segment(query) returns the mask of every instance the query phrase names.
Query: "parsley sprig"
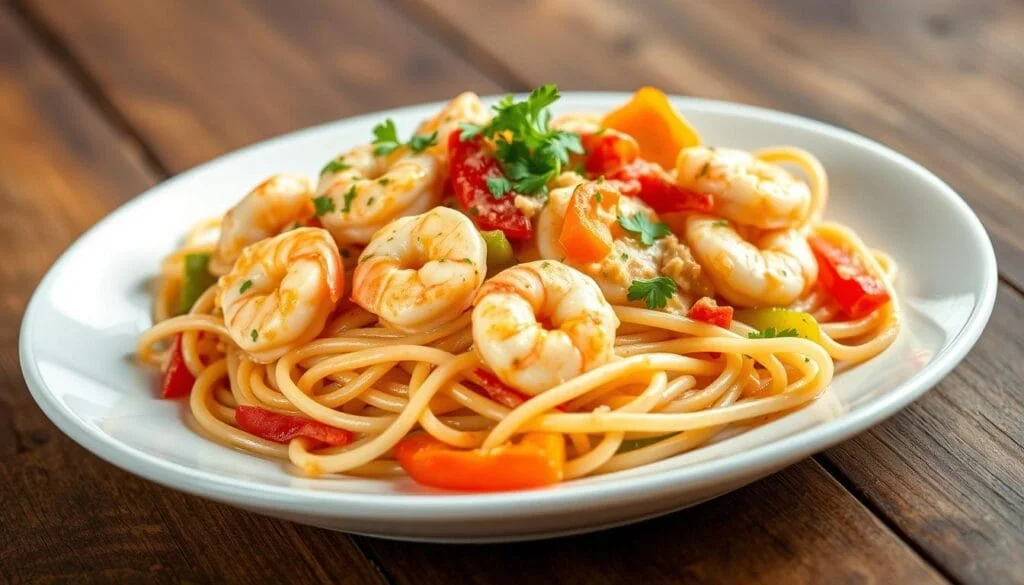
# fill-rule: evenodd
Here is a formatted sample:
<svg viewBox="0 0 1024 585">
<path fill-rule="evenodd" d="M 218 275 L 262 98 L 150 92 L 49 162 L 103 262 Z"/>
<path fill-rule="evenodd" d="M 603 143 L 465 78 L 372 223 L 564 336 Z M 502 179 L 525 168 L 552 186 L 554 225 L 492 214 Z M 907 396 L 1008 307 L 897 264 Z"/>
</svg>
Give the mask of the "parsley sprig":
<svg viewBox="0 0 1024 585">
<path fill-rule="evenodd" d="M 408 146 L 414 153 L 419 153 L 432 146 L 437 144 L 437 131 L 427 135 L 414 134 L 408 142 L 404 143 L 398 138 L 397 129 L 393 120 L 389 118 L 382 123 L 377 125 L 373 128 L 374 142 L 374 155 L 381 156 L 386 155 L 404 146 Z"/>
<path fill-rule="evenodd" d="M 768 327 L 761 331 L 748 332 L 748 338 L 753 339 L 762 339 L 788 337 L 799 337 L 798 331 L 794 328 L 790 328 L 778 330 L 774 327 Z"/>
<path fill-rule="evenodd" d="M 670 234 L 671 232 L 667 224 L 660 222 L 652 222 L 646 214 L 639 211 L 629 216 L 618 215 L 617 220 L 618 224 L 625 230 L 639 235 L 641 241 L 644 246 L 650 246 L 657 240 Z"/>
<path fill-rule="evenodd" d="M 632 281 L 627 290 L 627 298 L 632 301 L 637 300 L 644 300 L 649 309 L 660 309 L 665 307 L 669 298 L 673 296 L 677 290 L 677 286 L 674 280 L 668 277 L 662 276 L 646 279 L 637 279 Z"/>
<path fill-rule="evenodd" d="M 488 188 L 494 197 L 499 199 L 511 190 L 530 195 L 542 195 L 546 193 L 546 184 L 561 172 L 563 167 L 568 164 L 570 153 L 583 154 L 583 148 L 577 133 L 549 129 L 551 115 L 548 107 L 560 98 L 556 84 L 548 84 L 535 89 L 524 101 L 516 102 L 513 96 L 508 95 L 493 107 L 495 115 L 488 124 L 482 125 L 465 122 L 461 125 L 461 140 L 466 141 L 479 135 L 495 141 L 496 155 L 510 181 L 506 182 L 488 181 Z"/>
</svg>

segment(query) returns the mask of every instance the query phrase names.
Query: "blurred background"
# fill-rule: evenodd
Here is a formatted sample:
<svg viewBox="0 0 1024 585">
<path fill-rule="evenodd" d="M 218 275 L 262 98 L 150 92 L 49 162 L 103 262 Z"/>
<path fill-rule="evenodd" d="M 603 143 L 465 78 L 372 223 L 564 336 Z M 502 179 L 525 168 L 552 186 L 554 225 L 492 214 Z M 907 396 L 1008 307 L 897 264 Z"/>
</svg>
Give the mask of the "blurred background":
<svg viewBox="0 0 1024 585">
<path fill-rule="evenodd" d="M 571 581 L 668 583 L 687 578 L 707 582 L 1024 582 L 1022 420 L 1019 332 L 1024 329 L 1024 198 L 1020 193 L 1024 178 L 1024 3 L 1017 0 L 592 0 L 0 0 L 0 232 L 0 497 L 0 582 L 262 582 L 450 582 L 454 575 L 475 582 Z M 469 89 L 482 95 L 526 90 L 550 81 L 564 89 L 631 90 L 650 84 L 672 93 L 735 101 L 788 111 L 846 127 L 904 152 L 953 185 L 980 215 L 996 245 L 1003 281 L 993 324 L 972 357 L 936 390 L 881 427 L 722 499 L 643 525 L 573 539 L 500 547 L 419 546 L 350 537 L 264 518 L 168 490 L 128 475 L 92 456 L 60 434 L 31 402 L 17 364 L 17 331 L 27 298 L 51 262 L 75 237 L 121 203 L 174 174 L 260 139 L 346 116 L 450 97 Z"/>
</svg>

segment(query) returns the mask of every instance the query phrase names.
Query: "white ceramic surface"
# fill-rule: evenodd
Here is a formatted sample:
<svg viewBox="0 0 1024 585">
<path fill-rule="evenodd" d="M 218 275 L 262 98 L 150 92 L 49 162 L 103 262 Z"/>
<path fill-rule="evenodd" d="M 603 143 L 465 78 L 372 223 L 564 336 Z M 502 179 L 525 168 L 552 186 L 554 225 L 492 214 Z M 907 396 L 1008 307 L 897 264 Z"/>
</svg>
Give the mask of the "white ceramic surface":
<svg viewBox="0 0 1024 585">
<path fill-rule="evenodd" d="M 832 189 L 826 217 L 852 225 L 870 245 L 887 249 L 901 265 L 898 289 L 905 313 L 903 331 L 893 346 L 870 362 L 837 376 L 828 392 L 806 408 L 749 432 L 722 438 L 704 448 L 638 469 L 563 483 L 550 489 L 498 494 L 453 494 L 424 489 L 407 480 L 307 479 L 286 473 L 280 464 L 249 456 L 203 440 L 184 424 L 184 403 L 156 399 L 154 376 L 135 367 L 131 358 L 138 334 L 151 324 L 147 283 L 163 257 L 195 221 L 224 211 L 266 175 L 280 170 L 312 174 L 337 153 L 369 139 L 373 124 L 392 116 L 404 135 L 440 104 L 416 106 L 330 123 L 273 139 L 220 158 L 162 183 L 117 210 L 82 237 L 58 260 L 40 284 L 24 317 L 20 342 L 22 368 L 34 398 L 59 428 L 92 452 L 122 468 L 163 485 L 258 512 L 327 528 L 396 538 L 442 541 L 516 540 L 585 531 L 631 522 L 686 507 L 742 486 L 849 437 L 886 418 L 928 390 L 961 360 L 981 333 L 994 305 L 997 275 L 993 250 L 982 225 L 958 195 L 931 173 L 901 155 L 863 137 L 807 119 L 753 107 L 677 97 L 673 101 L 711 144 L 749 148 L 788 143 L 816 153 L 829 173 Z M 555 111 L 605 111 L 627 99 L 625 93 L 570 93 L 556 105 Z"/>
</svg>

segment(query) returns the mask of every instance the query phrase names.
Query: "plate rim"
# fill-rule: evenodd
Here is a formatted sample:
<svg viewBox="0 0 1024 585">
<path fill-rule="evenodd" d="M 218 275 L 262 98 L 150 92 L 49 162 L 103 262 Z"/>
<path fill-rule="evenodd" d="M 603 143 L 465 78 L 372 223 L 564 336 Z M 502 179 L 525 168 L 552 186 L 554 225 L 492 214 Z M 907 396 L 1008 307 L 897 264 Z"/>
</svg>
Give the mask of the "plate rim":
<svg viewBox="0 0 1024 585">
<path fill-rule="evenodd" d="M 850 130 L 790 113 L 734 102 L 672 95 L 669 99 L 683 109 L 766 120 L 836 137 L 894 161 L 932 185 L 937 195 L 952 203 L 967 225 L 970 238 L 981 245 L 981 291 L 965 324 L 923 368 L 904 383 L 837 419 L 820 423 L 783 438 L 725 458 L 599 482 L 516 492 L 399 494 L 356 493 L 289 486 L 278 486 L 225 476 L 163 459 L 131 447 L 85 424 L 59 404 L 54 392 L 44 383 L 33 356 L 33 325 L 43 303 L 42 295 L 86 239 L 115 218 L 191 176 L 258 148 L 272 148 L 274 144 L 310 133 L 328 131 L 332 126 L 353 124 L 421 108 L 440 107 L 444 101 L 415 104 L 330 121 L 256 142 L 191 168 L 153 186 L 119 206 L 79 236 L 55 261 L 35 288 L 24 314 L 19 335 L 19 362 L 30 393 L 43 412 L 66 435 L 98 457 L 126 471 L 171 488 L 225 502 L 254 507 L 341 518 L 418 521 L 461 518 L 479 520 L 531 516 L 550 512 L 567 513 L 588 508 L 596 501 L 606 505 L 625 505 L 637 498 L 665 497 L 684 486 L 693 488 L 738 478 L 751 469 L 785 465 L 834 445 L 885 420 L 927 392 L 960 363 L 982 334 L 994 308 L 999 278 L 994 248 L 982 222 L 958 193 L 936 175 L 902 153 Z M 599 102 L 626 99 L 630 92 L 574 91 L 561 94 L 577 102 Z M 488 104 L 501 95 L 482 98 Z"/>
</svg>

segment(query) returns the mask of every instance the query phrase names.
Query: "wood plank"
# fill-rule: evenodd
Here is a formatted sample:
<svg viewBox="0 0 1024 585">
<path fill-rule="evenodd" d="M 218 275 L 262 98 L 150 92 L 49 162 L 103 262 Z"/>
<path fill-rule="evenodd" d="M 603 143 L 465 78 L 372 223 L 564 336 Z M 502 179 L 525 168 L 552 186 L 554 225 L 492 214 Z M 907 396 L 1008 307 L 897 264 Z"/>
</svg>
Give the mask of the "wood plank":
<svg viewBox="0 0 1024 585">
<path fill-rule="evenodd" d="M 467 89 L 492 94 L 499 88 L 453 52 L 427 36 L 387 4 L 316 0 L 297 4 L 267 0 L 251 2 L 145 0 L 127 3 L 116 0 L 82 3 L 75 0 L 29 2 L 27 11 L 55 30 L 171 172 L 177 172 L 244 145 L 285 132 L 350 115 L 424 101 L 445 99 Z"/>
<path fill-rule="evenodd" d="M 23 28 L 5 4 L 0 4 L 0 205 L 0 246 L 5 260 L 0 264 L 0 487 L 0 581 L 88 583 L 213 582 L 380 582 L 376 572 L 347 537 L 270 519 L 168 490 L 120 471 L 86 452 L 56 430 L 32 401 L 22 379 L 17 352 L 18 325 L 30 292 L 51 262 L 80 233 L 116 205 L 151 185 L 156 178 L 145 168 L 136 146 L 118 134 Z M 315 533 L 316 545 L 305 543 Z"/>
<path fill-rule="evenodd" d="M 958 190 L 981 217 L 993 237 L 1003 274 L 1024 289 L 1024 236 L 1017 227 L 1024 219 L 1024 199 L 1018 195 L 1024 169 L 1019 163 L 1024 157 L 1024 118 L 1017 113 L 1024 94 L 1024 5 L 1010 0 L 949 0 L 940 4 L 914 1 L 830 0 L 821 2 L 738 0 L 708 3 L 690 3 L 661 0 L 553 0 L 542 2 L 477 2 L 473 0 L 398 0 L 400 4 L 434 28 L 456 28 L 468 55 L 483 55 L 486 61 L 496 60 L 526 86 L 555 81 L 567 89 L 631 89 L 652 84 L 673 92 L 756 104 L 793 112 L 847 127 L 893 147 L 928 167 Z M 522 34 L 505 34 L 511 21 Z"/>
<path fill-rule="evenodd" d="M 442 545 L 412 545 L 368 539 L 366 545 L 397 583 L 447 584 L 458 574 L 460 582 L 520 585 L 539 580 L 561 583 L 643 583 L 651 585 L 683 583 L 721 584 L 788 583 L 927 583 L 946 582 L 815 464 L 808 461 L 724 497 L 672 515 L 633 526 L 588 535 L 528 543 L 464 547 L 456 550 Z"/>
<path fill-rule="evenodd" d="M 881 426 L 825 453 L 828 460 L 842 471 L 863 495 L 949 574 L 964 583 L 1024 584 L 1024 362 L 1020 359 L 1024 348 L 1024 303 L 1019 293 L 1002 285 L 990 326 L 965 362 L 930 393 Z"/>
</svg>

